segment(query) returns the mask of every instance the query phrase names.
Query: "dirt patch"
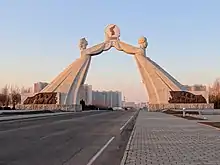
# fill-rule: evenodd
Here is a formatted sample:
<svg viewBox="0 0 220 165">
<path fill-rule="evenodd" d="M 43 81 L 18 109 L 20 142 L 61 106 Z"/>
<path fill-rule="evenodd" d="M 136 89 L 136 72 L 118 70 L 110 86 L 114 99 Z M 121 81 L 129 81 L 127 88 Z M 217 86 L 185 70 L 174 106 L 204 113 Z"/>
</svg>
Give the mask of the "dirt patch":
<svg viewBox="0 0 220 165">
<path fill-rule="evenodd" d="M 195 117 L 193 116 L 187 116 L 183 117 L 182 115 L 177 115 L 175 114 L 174 116 L 183 118 L 189 120 L 203 120 L 205 119 Z"/>
<path fill-rule="evenodd" d="M 199 123 L 207 125 L 218 128 L 220 128 L 220 122 L 199 122 Z"/>
<path fill-rule="evenodd" d="M 182 115 L 183 113 L 182 109 L 181 111 L 169 110 L 165 110 L 167 111 L 163 111 L 163 113 L 170 114 Z M 197 111 L 186 111 L 187 114 L 195 115 L 199 115 L 199 112 Z"/>
</svg>

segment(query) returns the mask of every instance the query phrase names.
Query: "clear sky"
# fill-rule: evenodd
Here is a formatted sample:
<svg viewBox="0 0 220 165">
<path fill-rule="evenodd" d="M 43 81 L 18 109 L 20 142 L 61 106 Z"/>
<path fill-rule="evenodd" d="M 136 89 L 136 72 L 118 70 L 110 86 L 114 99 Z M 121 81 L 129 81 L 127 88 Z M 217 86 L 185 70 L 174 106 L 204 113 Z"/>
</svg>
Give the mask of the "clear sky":
<svg viewBox="0 0 220 165">
<path fill-rule="evenodd" d="M 23 0 L 0 0 L 0 77 L 0 87 L 6 84 L 13 84 L 29 86 L 38 81 L 50 81 L 68 65 L 79 56 L 78 42 L 81 37 L 86 37 L 90 46 L 102 42 L 104 38 L 104 28 L 109 24 L 113 23 L 118 25 L 121 31 L 121 40 L 136 45 L 139 37 L 145 35 L 148 39 L 149 45 L 147 55 L 163 67 L 183 84 L 211 84 L 220 74 L 220 0 L 214 0 L 141 0 L 137 1 L 131 0 Z M 129 101 L 142 101 L 146 100 L 145 91 L 140 81 L 140 75 L 136 68 L 135 62 L 132 57 L 122 52 L 112 49 L 94 58 L 86 81 L 93 86 L 94 89 L 106 89 L 121 90 Z"/>
</svg>

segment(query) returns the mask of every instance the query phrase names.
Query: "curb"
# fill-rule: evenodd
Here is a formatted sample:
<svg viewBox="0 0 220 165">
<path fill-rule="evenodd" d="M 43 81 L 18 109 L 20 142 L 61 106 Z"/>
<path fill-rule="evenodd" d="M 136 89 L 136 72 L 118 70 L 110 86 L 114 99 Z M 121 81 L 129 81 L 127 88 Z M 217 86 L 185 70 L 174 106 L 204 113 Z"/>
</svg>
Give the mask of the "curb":
<svg viewBox="0 0 220 165">
<path fill-rule="evenodd" d="M 131 133 L 131 136 L 130 134 L 129 140 L 126 147 L 123 157 L 121 161 L 120 165 L 125 165 L 128 155 L 129 149 L 130 151 L 131 142 L 134 136 L 134 133 L 136 129 L 136 122 Z M 138 118 L 139 113 L 138 111 L 137 116 Z"/>
<path fill-rule="evenodd" d="M 203 123 L 197 122 L 197 124 L 210 128 L 220 131 L 220 128 L 209 125 Z M 210 122 L 210 121 L 209 120 L 209 122 Z"/>
<path fill-rule="evenodd" d="M 130 151 L 131 142 L 134 136 L 134 131 L 135 133 L 136 126 L 134 126 L 134 127 L 131 134 L 128 142 L 126 148 L 122 159 L 120 165 L 125 165 L 128 155 L 129 149 Z"/>
<path fill-rule="evenodd" d="M 121 135 L 128 126 L 131 122 L 135 122 L 138 116 L 139 112 L 138 110 L 132 117 L 130 120 L 122 130 L 120 130 L 120 133 Z M 134 124 L 135 126 L 135 123 Z"/>
</svg>

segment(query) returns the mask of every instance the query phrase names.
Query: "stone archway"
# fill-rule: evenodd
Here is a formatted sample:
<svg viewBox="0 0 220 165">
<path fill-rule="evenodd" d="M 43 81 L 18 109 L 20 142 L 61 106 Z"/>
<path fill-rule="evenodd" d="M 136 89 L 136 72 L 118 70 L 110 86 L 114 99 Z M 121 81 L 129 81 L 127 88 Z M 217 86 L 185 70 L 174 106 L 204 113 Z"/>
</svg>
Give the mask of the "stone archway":
<svg viewBox="0 0 220 165">
<path fill-rule="evenodd" d="M 80 39 L 79 45 L 80 51 L 80 57 L 75 61 L 66 69 L 51 82 L 42 92 L 58 92 L 67 94 L 63 100 L 63 104 L 77 104 L 79 100 L 77 99 L 79 87 L 83 84 L 86 78 L 92 56 L 100 55 L 103 51 L 107 51 L 113 47 L 119 51 L 122 51 L 133 56 L 136 62 L 144 84 L 148 92 L 149 98 L 149 103 L 154 104 L 167 104 L 170 96 L 169 93 L 170 90 L 177 91 L 182 90 L 183 86 L 154 62 L 150 58 L 146 57 L 146 49 L 148 45 L 147 39 L 145 37 L 141 37 L 138 41 L 138 47 L 128 44 L 120 40 L 120 30 L 117 25 L 111 24 L 106 27 L 105 32 L 105 40 L 101 43 L 88 48 L 87 49 L 88 43 L 85 38 Z"/>
<path fill-rule="evenodd" d="M 102 43 L 95 45 L 91 47 L 88 47 L 88 41 L 84 38 L 80 39 L 79 45 L 80 51 L 80 57 L 73 62 L 62 72 L 47 86 L 38 94 L 25 100 L 24 104 L 54 104 L 54 103 L 62 105 L 77 105 L 80 101 L 78 97 L 79 89 L 85 81 L 88 71 L 92 57 L 100 54 L 103 52 L 108 50 L 113 47 L 119 51 L 122 51 L 133 56 L 134 60 L 136 61 L 137 67 L 141 75 L 142 81 L 147 91 L 149 98 L 149 103 L 152 107 L 153 110 L 166 108 L 164 106 L 170 107 L 170 103 L 207 103 L 203 96 L 194 95 L 190 92 L 186 92 L 185 86 L 180 83 L 162 68 L 155 62 L 146 56 L 146 49 L 148 45 L 147 39 L 144 37 L 139 38 L 138 42 L 138 46 L 134 46 L 126 43 L 120 40 L 120 30 L 117 25 L 111 24 L 106 27 L 105 32 L 105 39 Z M 59 98 L 58 102 L 55 101 L 54 94 L 59 94 Z M 38 95 L 45 93 L 45 97 Z"/>
</svg>

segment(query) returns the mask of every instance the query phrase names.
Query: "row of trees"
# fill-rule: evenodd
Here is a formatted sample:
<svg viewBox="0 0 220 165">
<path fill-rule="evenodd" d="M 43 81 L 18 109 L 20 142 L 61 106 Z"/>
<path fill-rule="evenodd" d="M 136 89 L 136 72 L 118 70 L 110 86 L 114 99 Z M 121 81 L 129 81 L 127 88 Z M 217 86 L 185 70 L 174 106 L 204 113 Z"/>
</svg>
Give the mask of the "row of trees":
<svg viewBox="0 0 220 165">
<path fill-rule="evenodd" d="M 8 108 L 12 106 L 12 109 L 15 109 L 15 106 L 20 103 L 21 103 L 21 98 L 20 89 L 18 87 L 14 86 L 10 86 L 6 85 L 5 87 L 1 89 L 0 98 L 0 106 L 1 110 L 3 106 L 4 109 L 10 109 Z"/>
<path fill-rule="evenodd" d="M 217 109 L 220 109 L 220 79 L 216 79 L 212 86 L 209 88 L 209 101 L 210 103 L 214 103 L 214 107 Z"/>
</svg>

